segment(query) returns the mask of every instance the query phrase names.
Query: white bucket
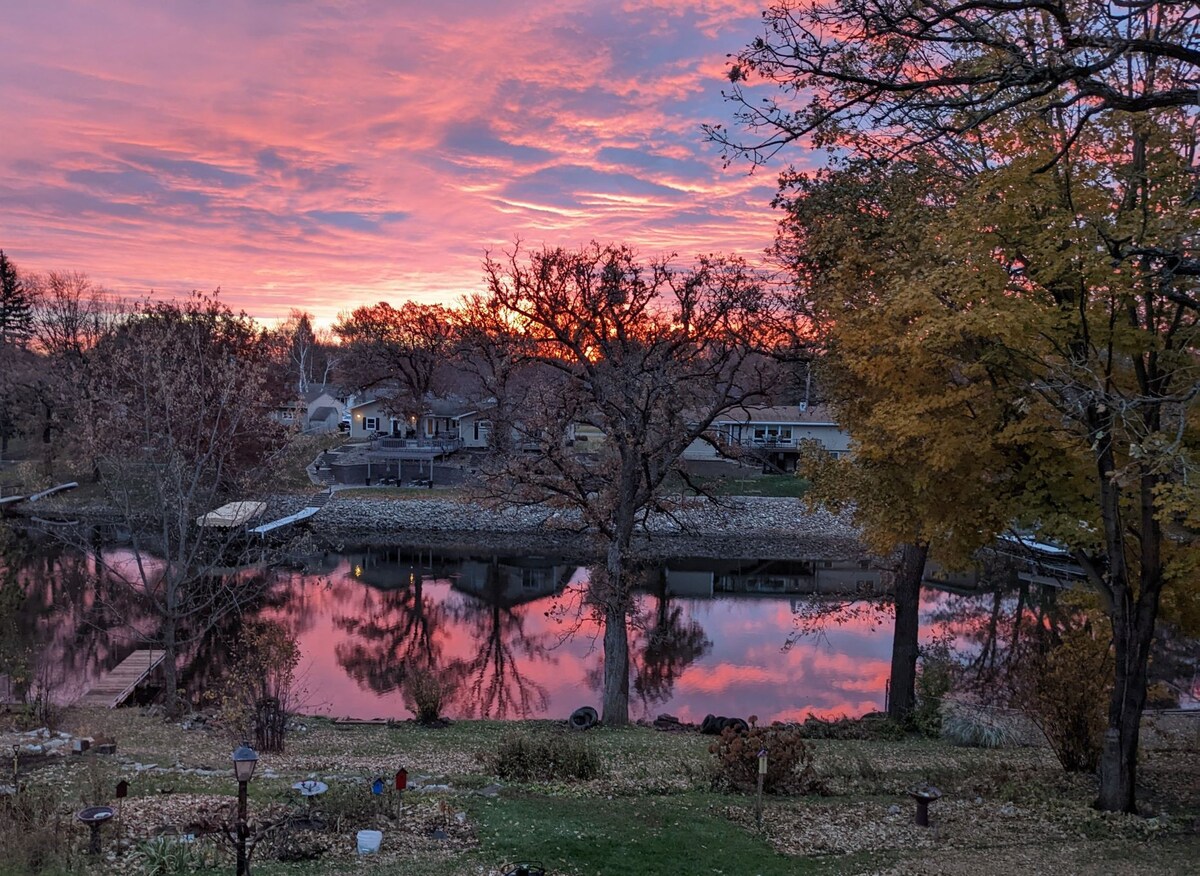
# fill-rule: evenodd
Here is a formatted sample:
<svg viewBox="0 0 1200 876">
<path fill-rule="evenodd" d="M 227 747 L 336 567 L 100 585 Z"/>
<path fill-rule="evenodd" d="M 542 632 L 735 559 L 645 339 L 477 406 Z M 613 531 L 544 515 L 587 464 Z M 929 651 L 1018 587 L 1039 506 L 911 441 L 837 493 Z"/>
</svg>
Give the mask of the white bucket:
<svg viewBox="0 0 1200 876">
<path fill-rule="evenodd" d="M 359 854 L 370 854 L 375 853 L 379 850 L 382 839 L 382 832 L 377 830 L 362 830 L 357 833 L 357 850 Z"/>
</svg>

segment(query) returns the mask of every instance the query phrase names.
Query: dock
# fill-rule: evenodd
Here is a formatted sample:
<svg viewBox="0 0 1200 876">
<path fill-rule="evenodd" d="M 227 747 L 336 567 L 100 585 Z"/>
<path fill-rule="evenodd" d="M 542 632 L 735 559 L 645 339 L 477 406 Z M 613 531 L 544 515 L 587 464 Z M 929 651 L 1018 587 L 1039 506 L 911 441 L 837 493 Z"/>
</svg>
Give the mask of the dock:
<svg viewBox="0 0 1200 876">
<path fill-rule="evenodd" d="M 309 506 L 291 515 L 248 529 L 247 532 L 252 535 L 264 536 L 271 532 L 294 524 L 309 518 L 318 513 L 321 509 L 315 506 Z"/>
<path fill-rule="evenodd" d="M 332 498 L 332 487 L 313 497 L 307 506 L 295 513 L 245 530 L 249 535 L 264 537 L 268 534 L 306 520 L 317 514 Z"/>
<path fill-rule="evenodd" d="M 76 704 L 83 706 L 93 706 L 115 708 L 123 703 L 163 660 L 165 655 L 164 650 L 140 649 L 135 651 L 114 668 L 103 675 L 95 682 Z"/>
<path fill-rule="evenodd" d="M 42 491 L 33 494 L 28 497 L 28 502 L 36 502 L 40 500 L 64 491 L 72 490 L 78 488 L 78 483 L 73 481 L 57 485 Z"/>
</svg>

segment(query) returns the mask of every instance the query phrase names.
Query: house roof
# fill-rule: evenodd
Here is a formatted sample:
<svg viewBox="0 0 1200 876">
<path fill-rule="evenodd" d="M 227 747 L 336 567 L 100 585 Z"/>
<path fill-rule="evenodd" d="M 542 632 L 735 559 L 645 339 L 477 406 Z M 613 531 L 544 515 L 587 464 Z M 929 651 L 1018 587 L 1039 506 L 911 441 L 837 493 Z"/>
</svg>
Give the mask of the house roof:
<svg viewBox="0 0 1200 876">
<path fill-rule="evenodd" d="M 823 405 L 809 406 L 805 408 L 795 405 L 788 406 L 737 406 L 713 419 L 713 424 L 778 424 L 789 425 L 793 424 L 812 425 L 837 426 L 836 422 L 828 408 Z"/>
<path fill-rule="evenodd" d="M 330 406 L 320 406 L 315 408 L 309 418 L 310 421 L 321 422 L 339 418 L 338 410 L 334 407 Z"/>
<path fill-rule="evenodd" d="M 429 415 L 439 417 L 456 418 L 474 412 L 478 406 L 457 398 L 426 398 L 423 404 L 422 416 Z M 355 410 L 372 404 L 388 402 L 392 400 L 381 396 L 369 396 L 349 406 L 349 410 Z"/>
</svg>

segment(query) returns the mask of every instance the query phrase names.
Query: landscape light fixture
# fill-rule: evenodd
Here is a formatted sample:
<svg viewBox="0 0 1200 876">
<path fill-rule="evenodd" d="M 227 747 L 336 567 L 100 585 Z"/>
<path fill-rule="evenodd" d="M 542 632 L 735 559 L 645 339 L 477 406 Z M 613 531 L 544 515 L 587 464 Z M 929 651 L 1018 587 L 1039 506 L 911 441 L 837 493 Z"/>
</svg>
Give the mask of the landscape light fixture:
<svg viewBox="0 0 1200 876">
<path fill-rule="evenodd" d="M 235 777 L 239 785 L 238 798 L 237 845 L 237 859 L 236 870 L 237 876 L 248 876 L 248 866 L 246 854 L 247 828 L 247 804 L 248 793 L 247 784 L 252 778 L 257 762 L 258 754 L 244 743 L 232 753 Z"/>
<path fill-rule="evenodd" d="M 250 782 L 256 767 L 258 756 L 254 750 L 243 744 L 236 749 L 232 755 L 235 777 L 239 783 Z"/>
</svg>

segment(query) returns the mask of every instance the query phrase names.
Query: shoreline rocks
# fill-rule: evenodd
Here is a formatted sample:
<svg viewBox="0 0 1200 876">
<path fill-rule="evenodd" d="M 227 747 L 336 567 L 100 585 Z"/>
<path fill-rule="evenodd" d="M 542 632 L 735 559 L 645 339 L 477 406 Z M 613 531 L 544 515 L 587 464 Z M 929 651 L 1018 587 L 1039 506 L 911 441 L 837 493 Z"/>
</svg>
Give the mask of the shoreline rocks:
<svg viewBox="0 0 1200 876">
<path fill-rule="evenodd" d="M 448 548 L 466 544 L 500 550 L 518 548 L 524 552 L 569 552 L 594 558 L 603 550 L 593 534 L 581 530 L 577 513 L 540 506 L 494 510 L 472 502 L 443 499 L 342 499 L 335 496 L 313 520 L 312 529 L 316 541 L 368 546 L 401 542 Z M 826 511 L 808 512 L 798 500 L 741 496 L 716 504 L 699 502 L 670 514 L 654 514 L 635 539 L 637 553 L 650 557 L 747 557 L 852 559 L 867 555 L 847 515 L 835 515 Z"/>
<path fill-rule="evenodd" d="M 336 492 L 308 523 L 311 540 L 319 545 L 364 547 L 403 544 L 446 550 L 473 548 L 500 552 L 553 553 L 591 559 L 600 556 L 603 549 L 595 535 L 584 530 L 577 511 L 539 506 L 493 509 L 465 498 L 434 494 L 427 497 L 381 498 L 343 497 Z M 769 557 L 779 559 L 859 559 L 868 555 L 848 514 L 836 515 L 824 510 L 809 512 L 797 498 L 725 497 L 718 503 L 696 498 L 669 513 L 653 513 L 635 538 L 635 551 L 646 558 L 697 557 Z M 43 511 L 67 514 L 98 524 L 112 521 L 112 510 L 94 502 L 75 504 L 65 499 L 42 505 Z M 266 521 L 294 513 L 312 503 L 312 494 L 281 494 L 267 497 Z"/>
</svg>

